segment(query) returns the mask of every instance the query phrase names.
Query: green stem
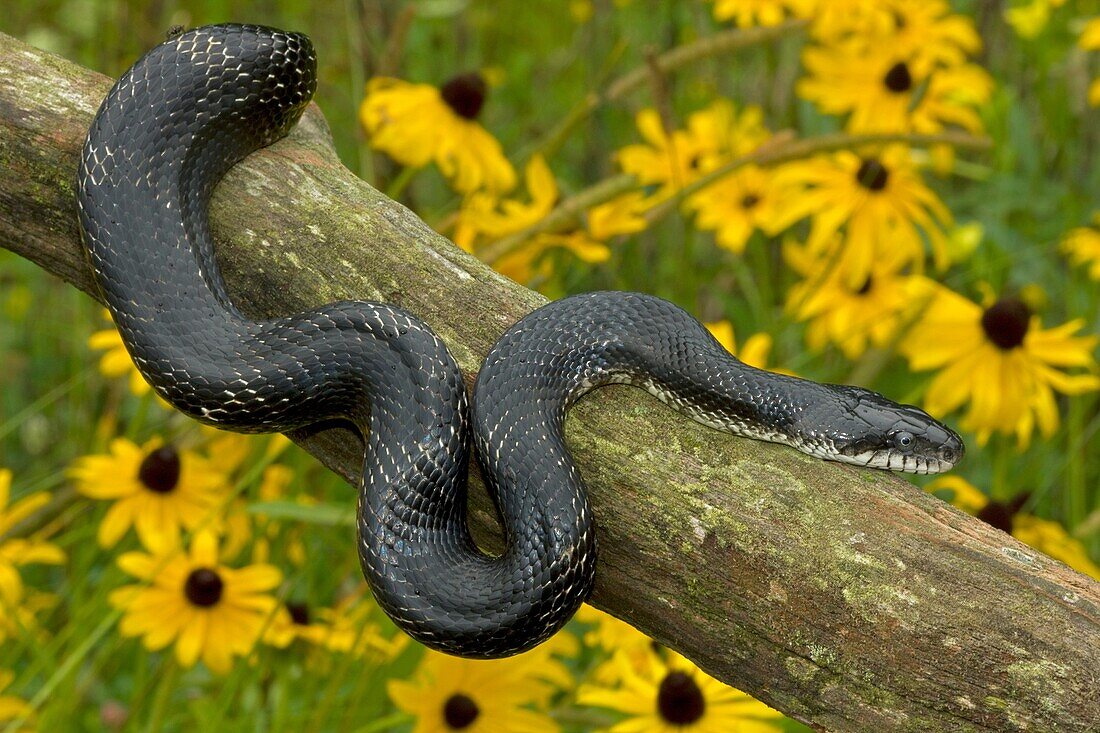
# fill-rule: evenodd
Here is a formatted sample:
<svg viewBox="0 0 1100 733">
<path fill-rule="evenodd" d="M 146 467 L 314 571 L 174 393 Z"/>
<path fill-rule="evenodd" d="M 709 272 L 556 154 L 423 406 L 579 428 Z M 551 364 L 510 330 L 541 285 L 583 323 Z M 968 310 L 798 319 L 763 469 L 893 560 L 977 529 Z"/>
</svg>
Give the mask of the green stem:
<svg viewBox="0 0 1100 733">
<path fill-rule="evenodd" d="M 936 134 L 887 133 L 863 134 L 832 134 L 768 145 L 731 161 L 687 184 L 644 214 L 649 227 L 675 210 L 684 199 L 746 165 L 772 166 L 822 153 L 873 145 L 900 143 L 916 146 L 946 144 L 961 148 L 984 150 L 993 146 L 990 139 L 957 132 L 945 132 Z M 490 243 L 478 252 L 479 258 L 490 264 L 518 249 L 533 237 L 545 232 L 562 231 L 575 224 L 585 210 L 641 186 L 632 174 L 621 174 L 604 180 L 561 201 L 555 209 L 534 225 Z"/>
<path fill-rule="evenodd" d="M 388 198 L 398 200 L 403 192 L 419 169 L 409 166 L 405 166 L 387 188 L 385 193 Z"/>
<path fill-rule="evenodd" d="M 112 626 L 122 617 L 122 610 L 116 609 L 106 615 L 89 635 L 73 652 L 65 658 L 50 677 L 30 700 L 28 712 L 13 719 L 5 727 L 3 733 L 15 733 L 23 728 L 27 724 L 30 711 L 38 710 L 65 678 L 72 673 L 75 669 L 103 639 Z"/>
<path fill-rule="evenodd" d="M 157 685 L 148 721 L 144 729 L 149 733 L 154 733 L 164 729 L 164 719 L 168 709 L 168 703 L 180 672 L 180 668 L 173 655 L 168 655 L 164 665 L 161 677 Z"/>
</svg>

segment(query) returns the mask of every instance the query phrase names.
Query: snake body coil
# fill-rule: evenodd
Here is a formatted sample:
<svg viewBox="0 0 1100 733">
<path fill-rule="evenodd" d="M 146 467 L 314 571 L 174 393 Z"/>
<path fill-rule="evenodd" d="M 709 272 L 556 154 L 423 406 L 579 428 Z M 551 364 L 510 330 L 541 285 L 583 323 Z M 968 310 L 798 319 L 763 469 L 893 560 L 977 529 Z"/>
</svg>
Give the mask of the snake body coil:
<svg viewBox="0 0 1100 733">
<path fill-rule="evenodd" d="M 466 525 L 467 403 L 459 368 L 443 344 L 421 320 L 397 307 L 373 302 L 342 301 L 286 318 L 254 322 L 233 307 L 218 272 L 206 212 L 213 186 L 236 161 L 283 136 L 294 125 L 315 91 L 315 58 L 306 36 L 256 26 L 222 25 L 185 32 L 152 49 L 115 84 L 96 116 L 82 153 L 78 185 L 79 214 L 90 262 L 120 332 L 138 368 L 161 396 L 195 419 L 235 431 L 285 431 L 333 417 L 349 418 L 368 436 L 358 507 L 358 544 L 362 569 L 380 605 L 408 633 L 431 647 L 470 657 L 497 657 L 528 649 L 561 627 L 591 591 L 595 567 L 595 536 L 583 484 L 564 444 L 562 432 L 566 408 L 588 389 L 611 382 L 634 382 L 706 424 L 745 436 L 786 443 L 823 458 L 920 473 L 946 470 L 963 454 L 960 438 L 916 408 L 901 406 L 859 388 L 824 385 L 751 369 L 728 354 L 693 317 L 663 300 L 635 293 L 593 293 L 553 302 L 518 322 L 492 349 L 477 380 L 471 414 L 482 469 L 505 526 L 507 548 L 501 556 L 485 556 L 473 543 Z"/>
</svg>

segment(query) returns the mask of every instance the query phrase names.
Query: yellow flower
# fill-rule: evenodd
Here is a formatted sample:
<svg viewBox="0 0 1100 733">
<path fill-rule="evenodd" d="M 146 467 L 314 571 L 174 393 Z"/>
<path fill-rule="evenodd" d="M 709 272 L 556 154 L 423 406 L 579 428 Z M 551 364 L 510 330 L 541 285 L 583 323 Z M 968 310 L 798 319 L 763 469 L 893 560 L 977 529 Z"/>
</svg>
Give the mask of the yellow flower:
<svg viewBox="0 0 1100 733">
<path fill-rule="evenodd" d="M 383 636 L 375 619 L 376 606 L 364 584 L 354 593 L 337 602 L 332 609 L 324 608 L 318 611 L 319 620 L 325 624 L 329 631 L 321 642 L 330 651 L 392 662 L 412 641 L 405 633 L 396 632 L 388 638 Z"/>
<path fill-rule="evenodd" d="M 1100 49 L 1100 16 L 1090 20 L 1085 27 L 1078 41 L 1079 47 L 1086 50 L 1096 50 Z M 1096 79 L 1091 84 L 1088 91 L 1088 101 L 1091 106 L 1100 106 L 1100 79 Z"/>
<path fill-rule="evenodd" d="M 594 206 L 586 210 L 584 228 L 593 240 L 606 241 L 614 237 L 636 233 L 644 230 L 648 226 L 643 213 L 652 206 L 653 200 L 640 191 L 632 191 L 600 204 Z"/>
<path fill-rule="evenodd" d="M 629 717 L 607 729 L 612 733 L 724 733 L 771 733 L 781 730 L 778 724 L 781 714 L 747 695 L 708 676 L 687 659 L 671 651 L 663 654 L 650 650 L 650 663 L 639 669 L 624 653 L 615 654 L 607 664 L 619 668 L 605 678 L 620 680 L 617 684 L 585 684 L 579 691 L 578 700 L 581 704 L 605 707 L 625 713 Z"/>
<path fill-rule="evenodd" d="M 914 54 L 916 65 L 934 65 L 951 66 L 963 63 L 966 58 L 975 54 L 981 50 L 981 38 L 971 17 L 951 12 L 952 8 L 948 0 L 884 0 L 880 5 L 879 18 L 889 23 L 888 36 L 866 37 L 868 43 L 888 42 L 895 45 L 899 52 L 907 55 Z"/>
<path fill-rule="evenodd" d="M 653 197 L 657 200 L 666 197 L 707 171 L 728 160 L 746 154 L 767 140 L 770 134 L 762 122 L 762 110 L 749 106 L 739 114 L 730 100 L 719 99 L 706 108 L 689 115 L 687 129 L 667 131 L 657 111 L 653 109 L 642 110 L 636 117 L 636 124 L 645 144 L 628 145 L 618 151 L 616 157 L 621 170 L 635 176 L 641 184 L 660 186 Z"/>
<path fill-rule="evenodd" d="M 311 609 L 305 602 L 286 602 L 279 606 L 270 624 L 265 630 L 263 636 L 264 642 L 278 648 L 288 648 L 296 639 L 320 646 L 333 637 L 333 629 L 325 622 L 324 617 L 332 612 L 328 609 Z"/>
<path fill-rule="evenodd" d="M 640 674 L 648 667 L 652 659 L 652 651 L 656 642 L 626 622 L 584 603 L 575 616 L 579 622 L 593 626 L 582 638 L 586 646 L 602 650 L 609 655 L 620 654 L 626 659 L 631 669 Z M 600 664 L 586 678 L 589 682 L 605 686 L 613 686 L 620 682 L 622 669 L 620 665 Z"/>
<path fill-rule="evenodd" d="M 583 604 L 576 614 L 576 619 L 582 623 L 592 625 L 592 629 L 585 634 L 583 638 L 585 644 L 612 652 L 640 647 L 650 647 L 652 640 L 629 624 L 588 604 Z"/>
<path fill-rule="evenodd" d="M 643 230 L 647 224 L 642 212 L 652 204 L 641 192 L 629 192 L 584 211 L 584 226 L 571 232 L 542 232 L 492 263 L 495 270 L 519 282 L 529 282 L 538 274 L 548 274 L 547 268 L 539 266 L 540 259 L 551 248 L 566 249 L 583 261 L 593 263 L 607 261 L 611 251 L 605 242 L 613 237 Z M 466 199 L 459 214 L 454 235 L 455 243 L 476 255 L 483 244 L 520 232 L 539 222 L 553 211 L 560 195 L 553 175 L 542 156 L 536 154 L 525 168 L 525 180 L 529 200 L 509 199 L 500 200 L 486 193 L 473 194 Z"/>
<path fill-rule="evenodd" d="M 0 604 L 8 608 L 17 606 L 23 599 L 23 584 L 18 568 L 30 564 L 62 564 L 65 560 L 65 554 L 60 548 L 38 536 L 27 538 L 7 538 L 8 533 L 21 522 L 49 503 L 51 494 L 43 491 L 31 493 L 10 504 L 12 472 L 8 469 L 0 469 L 0 538 L 5 538 L 0 541 Z M 0 625 L 0 639 L 4 634 L 3 626 Z"/>
<path fill-rule="evenodd" d="M 1070 258 L 1074 265 L 1083 265 L 1088 264 L 1088 272 L 1090 277 L 1095 280 L 1100 280 L 1100 212 L 1093 214 L 1093 226 L 1074 228 L 1064 238 L 1061 245 L 1062 249 Z"/>
<path fill-rule="evenodd" d="M 951 503 L 963 510 L 1012 535 L 1026 544 L 1064 563 L 1070 567 L 1100 581 L 1100 566 L 1093 562 L 1083 544 L 1068 534 L 1059 523 L 1019 512 L 1027 497 L 1023 495 L 1007 503 L 992 501 L 984 493 L 961 477 L 955 476 L 943 476 L 929 483 L 925 489 L 931 492 L 946 490 L 952 493 Z"/>
<path fill-rule="evenodd" d="M 777 25 L 787 19 L 788 15 L 796 15 L 802 10 L 805 3 L 801 0 L 714 0 L 714 6 L 713 13 L 716 20 L 723 21 L 732 19 L 736 25 L 741 27 L 762 26 L 772 26 Z"/>
<path fill-rule="evenodd" d="M 754 231 L 759 230 L 772 237 L 790 223 L 786 211 L 787 200 L 770 172 L 757 166 L 747 165 L 687 198 L 685 207 L 696 212 L 696 226 L 704 230 L 715 230 L 717 244 L 738 254 L 743 252 L 747 242 Z"/>
<path fill-rule="evenodd" d="M 635 120 L 637 128 L 645 143 L 627 145 L 616 153 L 617 163 L 624 172 L 632 174 L 644 185 L 659 185 L 663 195 L 674 192 L 699 175 L 702 158 L 707 150 L 705 141 L 693 139 L 687 132 L 675 130 L 666 131 L 659 114 L 655 109 L 644 109 L 637 114 Z"/>
<path fill-rule="evenodd" d="M 121 336 L 113 326 L 112 328 L 95 331 L 88 339 L 88 346 L 92 349 L 104 352 L 99 361 L 99 372 L 109 378 L 127 377 L 129 388 L 132 394 L 136 396 L 142 396 L 149 392 L 151 388 L 138 371 L 123 343 Z"/>
<path fill-rule="evenodd" d="M 922 73 L 935 65 L 947 67 L 960 64 L 981 49 L 981 39 L 970 16 L 952 13 L 950 4 L 944 0 L 817 0 L 813 12 L 813 36 L 823 42 L 833 44 L 850 44 L 862 49 L 871 47 L 890 48 L 901 57 L 909 59 Z"/>
<path fill-rule="evenodd" d="M 102 547 L 113 547 L 130 527 L 134 527 L 143 545 L 153 551 L 160 551 L 179 542 L 181 530 L 195 530 L 202 522 L 212 520 L 226 489 L 226 477 L 212 468 L 206 460 L 192 451 L 180 450 L 155 438 L 141 447 L 124 438 L 111 440 L 108 454 L 89 455 L 78 459 L 67 472 L 76 482 L 77 491 L 88 498 L 114 501 L 99 526 L 98 539 Z"/>
<path fill-rule="evenodd" d="M 948 244 L 943 228 L 953 221 L 950 213 L 940 200 L 923 182 L 905 146 L 890 146 L 878 155 L 859 155 L 851 151 L 843 151 L 784 166 L 775 173 L 781 184 L 801 188 L 801 192 L 791 196 L 788 206 L 790 219 L 813 216 L 807 247 L 816 255 L 826 254 L 836 257 L 836 267 L 841 269 L 849 285 L 860 287 L 871 273 L 873 263 L 891 249 L 900 266 L 909 265 L 919 272 L 924 264 L 924 238 L 929 241 L 935 266 L 941 269 L 949 265 Z M 841 240 L 835 236 L 843 226 L 846 234 Z"/>
<path fill-rule="evenodd" d="M 504 156 L 500 143 L 476 121 L 485 101 L 488 87 L 483 76 L 475 72 L 456 76 L 438 89 L 428 84 L 414 84 L 397 79 L 381 77 L 370 80 L 359 113 L 371 145 L 404 165 L 419 168 L 433 161 L 458 192 L 468 193 L 482 189 L 498 193 L 510 190 L 516 183 L 515 170 Z"/>
<path fill-rule="evenodd" d="M 1029 39 L 1035 38 L 1046 26 L 1049 20 L 1051 9 L 1064 5 L 1064 0 L 1032 0 L 1025 4 L 1007 8 L 1003 12 L 1006 22 L 1011 25 L 1019 36 Z"/>
<path fill-rule="evenodd" d="M 1091 560 L 1085 547 L 1080 541 L 1069 535 L 1060 523 L 1025 514 L 1019 514 L 1014 517 L 1012 533 L 1016 538 L 1047 555 L 1060 561 L 1100 582 L 1100 567 Z"/>
<path fill-rule="evenodd" d="M 469 252 L 476 253 L 475 241 L 479 239 L 495 240 L 528 228 L 545 218 L 553 209 L 559 197 L 559 190 L 553 174 L 542 155 L 534 155 L 523 172 L 529 201 L 525 202 L 518 199 L 499 199 L 494 195 L 484 192 L 473 194 L 465 200 L 459 216 L 455 242 Z"/>
<path fill-rule="evenodd" d="M 886 249 L 873 261 L 863 282 L 853 286 L 840 268 L 830 268 L 827 259 L 789 241 L 783 244 L 784 260 L 804 279 L 790 288 L 787 299 L 787 308 L 798 321 L 810 321 L 805 335 L 811 349 L 820 350 L 830 343 L 836 345 L 850 361 L 859 358 L 869 346 L 886 347 L 899 337 L 902 327 L 910 322 L 933 295 L 932 282 L 921 276 L 904 274 L 904 262 L 893 249 Z"/>
<path fill-rule="evenodd" d="M 283 580 L 280 571 L 273 566 L 260 564 L 235 569 L 219 564 L 217 541 L 212 533 L 200 532 L 195 537 L 187 554 L 174 550 L 159 556 L 130 551 L 119 557 L 118 564 L 126 572 L 144 582 L 115 589 L 108 597 L 112 605 L 125 611 L 119 629 L 122 636 L 141 636 L 145 647 L 151 651 L 162 649 L 175 642 L 176 659 L 184 667 L 192 667 L 200 658 L 211 671 L 222 675 L 231 669 L 234 656 L 248 655 L 277 607 L 276 599 L 268 593 Z"/>
<path fill-rule="evenodd" d="M 969 407 L 961 426 L 977 433 L 979 443 L 985 445 L 992 432 L 1015 433 L 1021 449 L 1027 446 L 1036 424 L 1044 437 L 1054 434 L 1060 419 L 1053 391 L 1074 395 L 1100 389 L 1093 352 L 1098 336 L 1074 336 L 1085 324 L 1081 318 L 1047 330 L 1022 300 L 1005 296 L 983 307 L 943 287 L 939 287 L 921 317 L 899 345 L 913 370 L 939 369 L 924 398 L 925 408 L 934 415 L 943 415 L 967 403 Z M 1090 373 L 1069 374 L 1064 369 L 1083 369 Z"/>
<path fill-rule="evenodd" d="M 804 0 L 803 14 L 808 14 L 812 20 L 809 32 L 815 39 L 830 43 L 852 38 L 863 38 L 878 31 L 887 20 L 883 18 L 882 0 Z"/>
<path fill-rule="evenodd" d="M 410 681 L 390 680 L 387 684 L 388 694 L 398 708 L 417 717 L 413 733 L 441 733 L 460 730 L 470 733 L 553 733 L 560 729 L 548 715 L 525 707 L 534 704 L 544 704 L 554 689 L 540 676 L 539 667 L 548 659 L 548 653 L 537 649 L 509 659 L 486 661 L 455 658 L 428 650 Z"/>
<path fill-rule="evenodd" d="M 59 599 L 56 595 L 23 588 L 21 584 L 17 587 L 9 587 L 0 588 L 0 645 L 9 638 L 16 638 L 42 645 L 48 641 L 48 637 L 38 620 L 38 614 L 51 610 L 57 606 Z"/>
<path fill-rule="evenodd" d="M 800 96 L 815 103 L 823 112 L 839 115 L 850 114 L 845 128 L 854 133 L 897 132 L 936 133 L 948 126 L 957 126 L 976 133 L 982 131 L 982 123 L 976 109 L 990 101 L 994 82 L 985 70 L 972 64 L 959 64 L 948 67 L 921 66 L 919 53 L 905 54 L 887 40 L 881 45 L 865 48 L 850 44 L 823 47 L 811 46 L 804 51 L 803 60 L 809 75 L 799 80 L 795 88 Z"/>
<path fill-rule="evenodd" d="M 0 694 L 0 717 L 0 722 L 7 723 L 20 719 L 29 722 L 33 722 L 34 712 L 31 706 L 24 699 L 14 696 Z M 6 670 L 0 670 L 0 693 L 4 691 L 11 684 L 15 676 L 13 672 Z M 29 728 L 21 727 L 16 730 L 25 730 Z"/>
<path fill-rule="evenodd" d="M 755 333 L 747 339 L 741 349 L 737 348 L 733 327 L 729 320 L 717 321 L 704 324 L 726 350 L 738 357 L 744 363 L 760 369 L 767 369 L 768 358 L 773 344 L 771 336 L 765 333 Z"/>
</svg>

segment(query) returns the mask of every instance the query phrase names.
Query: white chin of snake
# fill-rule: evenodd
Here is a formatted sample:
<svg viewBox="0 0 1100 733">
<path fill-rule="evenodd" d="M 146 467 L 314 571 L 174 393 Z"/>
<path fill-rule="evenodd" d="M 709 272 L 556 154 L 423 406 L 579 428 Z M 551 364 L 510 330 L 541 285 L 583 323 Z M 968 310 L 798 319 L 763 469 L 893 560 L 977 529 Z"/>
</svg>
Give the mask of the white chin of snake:
<svg viewBox="0 0 1100 733">
<path fill-rule="evenodd" d="M 900 455 L 886 451 L 867 451 L 853 456 L 845 456 L 842 460 L 853 464 L 872 468 L 918 474 L 937 474 L 949 470 L 952 466 L 936 459 L 929 459 Z"/>
</svg>

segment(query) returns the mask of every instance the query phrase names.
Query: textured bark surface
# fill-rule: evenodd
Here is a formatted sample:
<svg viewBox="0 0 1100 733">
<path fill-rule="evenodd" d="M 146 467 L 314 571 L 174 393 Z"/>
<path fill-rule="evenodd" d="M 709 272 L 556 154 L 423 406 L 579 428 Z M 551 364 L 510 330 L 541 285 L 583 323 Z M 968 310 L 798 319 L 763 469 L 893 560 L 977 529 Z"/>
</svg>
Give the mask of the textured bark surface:
<svg viewBox="0 0 1100 733">
<path fill-rule="evenodd" d="M 821 462 L 785 448 L 725 436 L 681 418 L 641 392 L 614 386 L 585 399 L 568 417 L 567 438 L 591 490 L 601 550 L 595 603 L 690 657 L 713 674 L 818 729 L 841 731 L 1088 731 L 1100 718 L 1100 585 L 941 502 L 898 477 Z M 251 157 L 232 171 L 216 193 L 211 217 L 229 290 L 245 311 L 262 317 L 282 314 L 343 297 L 385 300 L 417 312 L 444 338 L 470 379 L 493 341 L 508 325 L 541 303 L 541 297 L 493 273 L 424 225 L 415 215 L 356 178 L 336 159 L 321 112 L 313 106 L 290 138 Z M 74 218 L 73 183 L 79 145 L 110 80 L 0 34 L 0 243 L 94 296 Z M 328 429 L 297 437 L 308 450 L 352 481 L 359 471 L 360 440 L 343 429 Z M 476 491 L 470 517 L 490 547 L 495 534 L 492 508 Z"/>
</svg>

